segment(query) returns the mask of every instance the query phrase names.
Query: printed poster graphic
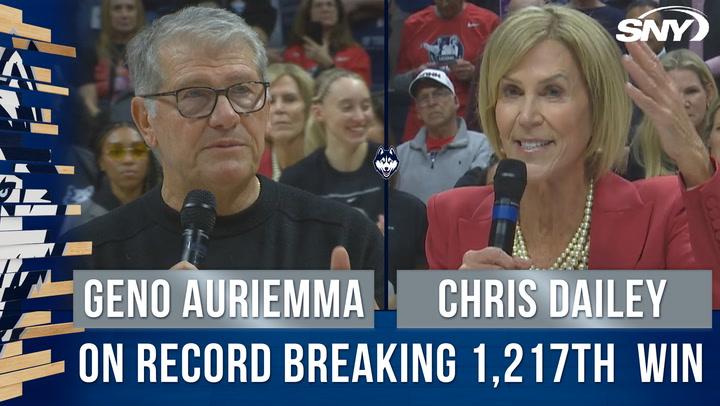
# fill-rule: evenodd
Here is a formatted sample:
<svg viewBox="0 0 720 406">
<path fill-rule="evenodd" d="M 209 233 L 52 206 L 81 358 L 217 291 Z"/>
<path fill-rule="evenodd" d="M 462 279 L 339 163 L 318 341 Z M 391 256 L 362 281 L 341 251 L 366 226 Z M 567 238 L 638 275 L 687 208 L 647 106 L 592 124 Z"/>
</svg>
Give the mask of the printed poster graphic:
<svg viewBox="0 0 720 406">
<path fill-rule="evenodd" d="M 428 58 L 431 63 L 447 64 L 460 59 L 464 59 L 464 47 L 458 35 L 453 34 L 448 36 L 440 36 L 432 43 L 425 42 L 421 45 L 428 53 Z"/>
</svg>

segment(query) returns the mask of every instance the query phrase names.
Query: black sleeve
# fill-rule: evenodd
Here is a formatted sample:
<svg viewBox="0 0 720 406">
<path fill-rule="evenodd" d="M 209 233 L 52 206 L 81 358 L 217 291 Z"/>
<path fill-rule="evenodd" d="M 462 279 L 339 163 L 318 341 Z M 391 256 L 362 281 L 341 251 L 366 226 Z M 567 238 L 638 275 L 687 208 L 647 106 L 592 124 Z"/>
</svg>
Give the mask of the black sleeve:
<svg viewBox="0 0 720 406">
<path fill-rule="evenodd" d="M 76 85 L 80 86 L 91 83 L 94 83 L 95 79 L 94 74 L 98 59 L 97 54 L 94 49 L 86 49 L 78 51 L 78 67 L 76 75 Z"/>
<path fill-rule="evenodd" d="M 347 249 L 350 256 L 350 262 L 352 269 L 363 270 L 374 270 L 374 293 L 377 304 L 382 308 L 384 304 L 385 281 L 384 266 L 384 240 L 377 226 L 372 222 L 363 214 L 358 211 L 352 209 L 347 211 L 350 216 L 350 222 L 346 223 L 348 227 L 343 238 L 339 243 Z"/>
<path fill-rule="evenodd" d="M 426 269 L 428 265 L 425 250 L 425 241 L 428 227 L 427 210 L 426 205 L 420 201 L 420 205 L 416 209 L 416 213 L 415 217 L 417 218 L 414 249 L 416 269 Z"/>
<path fill-rule="evenodd" d="M 478 167 L 474 167 L 469 170 L 464 174 L 460 178 L 455 184 L 454 188 L 469 186 L 484 186 L 486 183 L 487 172 L 487 168 Z"/>
<path fill-rule="evenodd" d="M 374 281 L 375 299 L 378 305 L 381 309 L 384 308 L 385 288 L 386 286 L 384 252 L 384 240 L 380 232 L 373 223 L 370 232 L 367 267 L 374 270 Z"/>
<path fill-rule="evenodd" d="M 299 163 L 289 167 L 282 171 L 281 175 L 278 182 L 292 186 L 303 190 L 307 190 L 304 184 L 304 175 L 307 171 L 302 168 L 304 168 L 303 161 Z"/>
</svg>

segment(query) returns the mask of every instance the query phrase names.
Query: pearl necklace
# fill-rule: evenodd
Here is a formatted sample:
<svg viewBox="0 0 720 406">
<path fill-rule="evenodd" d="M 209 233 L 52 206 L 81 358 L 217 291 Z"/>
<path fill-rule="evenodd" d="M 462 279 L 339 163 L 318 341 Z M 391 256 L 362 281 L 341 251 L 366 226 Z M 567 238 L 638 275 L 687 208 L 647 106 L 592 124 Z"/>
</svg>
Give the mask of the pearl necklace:
<svg viewBox="0 0 720 406">
<path fill-rule="evenodd" d="M 586 199 L 583 218 L 577 231 L 566 248 L 550 267 L 549 269 L 560 270 L 585 270 L 588 266 L 588 258 L 590 242 L 590 229 L 594 187 L 591 179 Z M 513 254 L 528 261 L 529 257 L 524 238 L 521 231 L 520 224 L 518 223 L 514 240 L 513 249 Z M 534 270 L 541 269 L 533 265 L 530 269 Z"/>
</svg>

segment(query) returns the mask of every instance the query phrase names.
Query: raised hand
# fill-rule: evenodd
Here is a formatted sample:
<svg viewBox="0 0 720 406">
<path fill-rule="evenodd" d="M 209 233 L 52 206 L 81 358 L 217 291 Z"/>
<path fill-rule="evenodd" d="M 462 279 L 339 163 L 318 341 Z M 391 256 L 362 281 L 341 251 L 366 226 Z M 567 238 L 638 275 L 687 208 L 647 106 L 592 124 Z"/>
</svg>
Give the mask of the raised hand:
<svg viewBox="0 0 720 406">
<path fill-rule="evenodd" d="M 333 250 L 331 254 L 330 265 L 330 270 L 350 270 L 351 266 L 348 252 L 344 247 L 340 246 L 336 246 Z"/>
<path fill-rule="evenodd" d="M 623 56 L 622 64 L 636 84 L 626 83 L 625 88 L 627 93 L 654 125 L 664 152 L 673 160 L 682 174 L 687 187 L 695 186 L 708 180 L 712 174 L 712 167 L 708 152 L 685 110 L 682 96 L 656 56 L 648 46 L 640 41 L 626 44 L 630 55 Z"/>
<path fill-rule="evenodd" d="M 330 266 L 331 270 L 351 270 L 349 255 L 347 251 L 344 247 L 340 246 L 336 246 L 333 250 L 331 254 Z M 377 310 L 380 308 L 377 302 L 374 301 L 374 309 Z"/>
<path fill-rule="evenodd" d="M 304 45 L 303 45 L 305 54 L 312 59 L 318 63 L 321 67 L 326 68 L 332 66 L 334 62 L 329 50 L 329 45 L 327 41 L 323 41 L 322 44 L 319 44 L 309 37 L 303 35 Z"/>
</svg>

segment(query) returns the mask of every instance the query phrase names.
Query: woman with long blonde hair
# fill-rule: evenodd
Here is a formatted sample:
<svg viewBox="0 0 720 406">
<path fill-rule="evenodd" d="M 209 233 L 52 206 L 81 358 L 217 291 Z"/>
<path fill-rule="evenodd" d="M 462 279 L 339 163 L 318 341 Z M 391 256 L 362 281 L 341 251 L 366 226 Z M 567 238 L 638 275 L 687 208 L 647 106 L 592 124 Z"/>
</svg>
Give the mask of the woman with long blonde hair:
<svg viewBox="0 0 720 406">
<path fill-rule="evenodd" d="M 720 308 L 720 223 L 720 213 L 713 207 L 720 198 L 720 172 L 710 156 L 671 77 L 658 63 L 655 55 L 645 43 L 627 43 L 629 56 L 621 56 L 613 38 L 594 19 L 564 6 L 529 7 L 510 16 L 493 34 L 486 47 L 479 77 L 479 111 L 484 129 L 500 160 L 498 171 L 512 165 L 526 166 L 527 182 L 517 210 L 507 211 L 518 222 L 514 237 L 505 251 L 489 244 L 497 182 L 493 186 L 456 188 L 434 195 L 429 199 L 426 250 L 429 269 L 551 269 L 555 270 L 666 269 L 713 269 L 713 307 Z M 629 182 L 611 171 L 623 151 L 631 117 L 631 98 L 659 130 L 657 135 L 663 150 L 677 167 L 680 175 Z"/>
<path fill-rule="evenodd" d="M 322 146 L 313 151 L 304 159 L 283 171 L 280 181 L 315 194 L 349 204 L 363 212 L 373 221 L 378 221 L 378 216 L 384 213 L 384 205 L 382 197 L 383 180 L 375 171 L 373 164 L 373 157 L 379 145 L 367 142 L 367 134 L 373 120 L 373 109 L 369 89 L 362 77 L 353 72 L 340 69 L 332 69 L 322 73 L 316 80 L 315 93 L 311 109 L 312 113 L 306 128 L 306 140 L 317 140 Z"/>
<path fill-rule="evenodd" d="M 305 157 L 305 128 L 310 112 L 314 87 L 314 81 L 310 75 L 300 67 L 293 64 L 277 63 L 269 66 L 267 70 L 267 78 L 270 83 L 269 91 L 270 117 L 271 129 L 266 141 L 266 147 L 260 162 L 259 173 L 278 181 L 284 169 L 296 163 Z"/>
</svg>

